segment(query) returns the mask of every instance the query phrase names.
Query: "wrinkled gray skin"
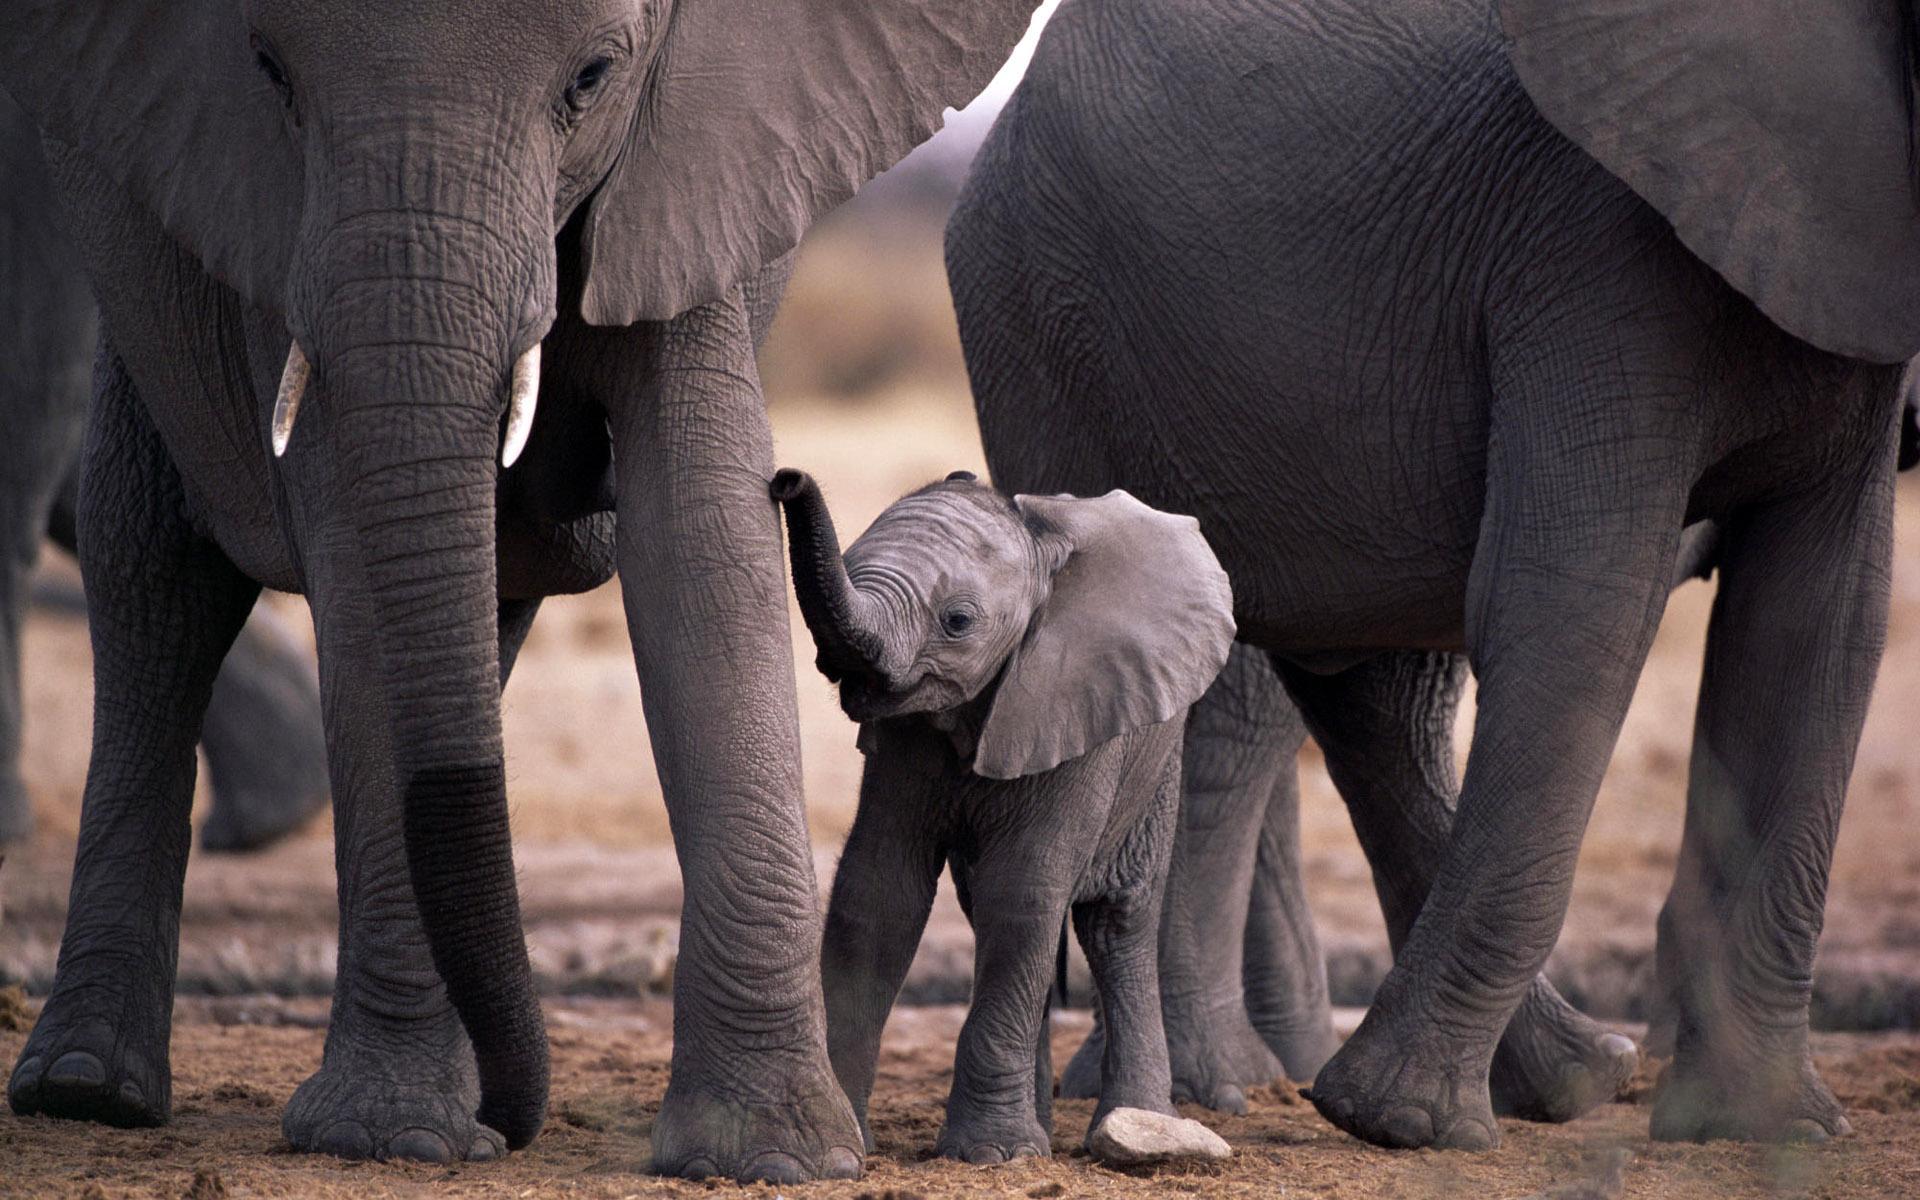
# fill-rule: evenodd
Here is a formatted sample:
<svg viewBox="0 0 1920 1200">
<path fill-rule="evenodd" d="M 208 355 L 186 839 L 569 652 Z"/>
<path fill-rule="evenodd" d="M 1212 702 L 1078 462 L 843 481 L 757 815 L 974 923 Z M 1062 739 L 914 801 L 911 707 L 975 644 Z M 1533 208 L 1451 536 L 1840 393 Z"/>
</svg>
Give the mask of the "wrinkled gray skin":
<svg viewBox="0 0 1920 1200">
<path fill-rule="evenodd" d="M 1884 635 L 1899 366 L 1912 344 L 1877 329 L 1879 362 L 1839 355 L 1789 335 L 1680 242 L 1668 220 L 1541 117 L 1478 0 L 1360 5 L 1334 0 L 1191 6 L 1115 0 L 1064 8 L 981 155 L 949 229 L 949 266 L 989 461 L 1002 488 L 1087 494 L 1121 485 L 1154 506 L 1196 514 L 1233 580 L 1240 638 L 1279 657 L 1310 726 L 1366 711 L 1392 652 L 1464 650 L 1480 684 L 1475 737 L 1446 848 L 1374 1007 L 1314 1081 L 1314 1103 L 1339 1127 L 1382 1145 L 1483 1148 L 1497 1143 L 1489 1079 L 1503 1032 L 1527 999 L 1562 922 L 1581 833 L 1662 610 L 1687 523 L 1715 519 L 1721 575 L 1699 705 L 1682 867 L 1660 927 L 1679 1013 L 1677 1053 L 1652 1117 L 1656 1137 L 1823 1138 L 1848 1126 L 1807 1055 L 1808 988 L 1835 828 Z M 1870 270 L 1851 245 L 1816 245 L 1776 241 L 1810 289 L 1840 268 Z M 1884 282 L 1886 323 L 1908 320 L 1903 278 Z M 1889 70 L 1882 107 L 1898 109 L 1902 81 Z M 1784 319 L 1798 319 L 1794 294 L 1768 293 Z"/>
<path fill-rule="evenodd" d="M 1232 1113 L 1245 1110 L 1245 1088 L 1282 1078 L 1310 1079 L 1335 1051 L 1324 964 L 1306 899 L 1300 854 L 1296 754 L 1306 731 L 1299 712 L 1262 653 L 1242 645 L 1189 717 L 1184 749 L 1185 793 L 1161 932 L 1162 993 L 1176 1097 Z M 1467 663 L 1457 654 L 1408 653 L 1384 656 L 1355 695 L 1367 701 L 1324 716 L 1313 731 L 1362 839 L 1395 947 L 1403 941 L 1445 852 L 1458 795 L 1452 726 Z M 1530 988 L 1495 1053 L 1489 1084 L 1495 1112 L 1554 1123 L 1573 1119 L 1614 1095 L 1638 1062 L 1630 1044 L 1572 1009 L 1542 975 Z M 1676 1038 L 1677 1005 L 1668 982 L 1684 975 L 1664 959 L 1650 1008 L 1649 1050 L 1670 1058 Z M 1713 574 L 1719 533 L 1710 521 L 1688 527 L 1674 573 L 1675 586 Z M 1061 1073 L 1062 1096 L 1092 1097 L 1105 1039 L 1096 1012 L 1095 1029 Z M 1908 369 L 1897 466 L 1902 472 L 1920 464 L 1920 410 L 1914 405 L 1915 374 Z M 1296 685 L 1311 690 L 1315 681 L 1293 672 Z"/>
<path fill-rule="evenodd" d="M 1101 652 L 1088 609 L 1123 610 L 1136 594 L 1116 572 L 1092 588 L 1058 584 L 1064 573 L 1108 570 L 1073 527 L 1046 519 L 1029 496 L 1016 505 L 963 472 L 894 503 L 841 557 L 825 505 L 810 478 L 785 470 L 771 488 L 787 504 L 796 590 L 820 651 L 819 667 L 840 686 L 842 706 L 860 725 L 866 761 L 856 819 L 834 879 L 822 955 L 832 1063 L 865 1129 L 883 1026 L 923 931 L 941 868 L 950 864 L 960 901 L 976 932 L 975 981 L 938 1148 L 946 1156 L 981 1165 L 1050 1154 L 1052 1077 L 1045 1016 L 1061 930 L 1069 912 L 1099 988 L 1109 1050 L 1099 1066 L 1095 1125 L 1116 1106 L 1174 1115 L 1154 959 L 1161 895 L 1177 817 L 1184 705 L 1170 718 L 1131 728 L 1101 726 L 1097 744 L 1058 765 L 1009 777 L 991 765 L 993 740 L 1007 721 L 1058 720 L 1098 699 L 1062 692 L 1020 669 L 1050 621 L 1077 626 L 1054 660 L 1072 664 Z M 1166 552 L 1159 522 L 1130 520 L 1105 536 L 1131 565 L 1178 575 L 1182 564 Z M 1189 701 L 1223 660 L 1231 632 L 1224 588 L 1218 597 L 1216 647 L 1180 668 Z M 1157 642 L 1181 616 L 1120 612 L 1131 637 Z M 1123 692 L 1137 684 L 1123 669 L 1084 675 L 1094 687 Z M 1056 498 L 1040 506 L 1105 504 Z"/>
<path fill-rule="evenodd" d="M 40 157 L 40 136 L 24 113 L 0 92 L 0 411 L 8 434 L 0 448 L 0 844 L 27 838 L 33 826 L 32 804 L 18 772 L 21 740 L 20 630 L 30 598 L 28 578 L 44 537 L 74 553 L 77 460 L 90 390 L 98 322 L 84 267 L 55 218 L 56 201 Z M 207 850 L 234 851 L 261 848 L 294 829 L 325 805 L 328 787 L 318 688 L 311 661 L 263 609 L 248 622 L 215 684 L 201 737 L 212 778 L 212 807 L 199 839 Z"/>
<path fill-rule="evenodd" d="M 103 310 L 77 520 L 96 664 L 95 736 L 70 911 L 53 990 L 8 1084 L 14 1110 L 138 1126 L 168 1118 L 168 1028 L 196 739 L 218 667 L 263 585 L 306 593 L 314 614 L 340 876 L 340 962 L 324 1059 L 282 1116 L 291 1146 L 357 1158 L 482 1159 L 528 1143 L 545 1121 L 548 1047 L 519 919 L 501 742 L 499 692 L 542 597 L 588 589 L 619 571 L 651 737 L 685 883 L 670 1084 L 651 1132 L 655 1171 L 789 1181 L 859 1172 L 859 1130 L 829 1065 L 816 950 L 821 922 L 804 818 L 777 512 L 766 496 L 772 446 L 753 356 L 785 281 L 789 252 L 811 220 L 900 156 L 989 79 L 1029 21 L 1033 0 L 700 3 L 627 0 L 390 4 L 358 0 L 20 0 L 0 8 L 0 79 L 43 128 L 52 173 Z M 523 457 L 502 469 L 513 378 L 533 424 Z M 292 436 L 276 458 L 273 414 L 282 399 Z"/>
</svg>

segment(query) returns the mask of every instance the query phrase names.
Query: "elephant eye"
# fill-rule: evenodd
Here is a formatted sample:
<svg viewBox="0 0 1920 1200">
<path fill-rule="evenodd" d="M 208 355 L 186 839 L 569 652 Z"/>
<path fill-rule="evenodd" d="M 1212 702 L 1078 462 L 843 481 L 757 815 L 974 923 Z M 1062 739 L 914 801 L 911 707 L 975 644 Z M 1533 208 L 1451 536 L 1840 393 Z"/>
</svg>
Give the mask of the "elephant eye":
<svg viewBox="0 0 1920 1200">
<path fill-rule="evenodd" d="M 280 95 L 283 105 L 291 109 L 293 102 L 293 89 L 286 71 L 270 48 L 257 35 L 253 42 L 256 66 Z"/>
<path fill-rule="evenodd" d="M 613 65 L 609 57 L 601 56 L 593 59 L 584 65 L 566 89 L 566 103 L 576 112 L 583 110 L 601 89 Z"/>
<path fill-rule="evenodd" d="M 946 611 L 942 617 L 942 628 L 949 636 L 958 637 L 964 636 L 975 624 L 975 616 L 966 610 L 957 608 Z"/>
</svg>

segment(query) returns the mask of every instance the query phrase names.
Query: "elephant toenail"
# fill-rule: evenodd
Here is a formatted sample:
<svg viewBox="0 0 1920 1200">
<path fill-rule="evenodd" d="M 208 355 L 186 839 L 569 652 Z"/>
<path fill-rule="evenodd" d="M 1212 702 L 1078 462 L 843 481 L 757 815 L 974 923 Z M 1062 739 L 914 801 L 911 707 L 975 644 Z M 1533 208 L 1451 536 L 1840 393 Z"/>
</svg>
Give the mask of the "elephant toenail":
<svg viewBox="0 0 1920 1200">
<path fill-rule="evenodd" d="M 826 1157 L 822 1177 L 828 1179 L 857 1179 L 861 1177 L 863 1166 L 863 1159 L 861 1155 L 846 1147 L 835 1147 L 829 1151 Z"/>
<path fill-rule="evenodd" d="M 44 1082 L 65 1086 L 100 1086 L 106 1082 L 106 1068 L 98 1057 L 85 1051 L 72 1051 L 58 1058 L 48 1070 Z"/>
<path fill-rule="evenodd" d="M 1781 1140 L 1787 1142 L 1810 1144 L 1825 1143 L 1832 1136 L 1822 1124 L 1809 1118 L 1799 1118 L 1787 1122 L 1781 1132 Z"/>
<path fill-rule="evenodd" d="M 1007 1161 L 1007 1154 L 998 1146 L 984 1144 L 973 1147 L 965 1153 L 965 1161 L 973 1165 L 997 1165 Z"/>
<path fill-rule="evenodd" d="M 466 1155 L 467 1161 L 476 1163 L 493 1161 L 505 1154 L 504 1138 L 493 1130 L 482 1125 L 479 1127 Z"/>
<path fill-rule="evenodd" d="M 1434 1138 L 1434 1128 L 1431 1115 L 1422 1109 L 1410 1106 L 1398 1106 L 1389 1110 L 1380 1118 L 1379 1131 L 1384 1144 L 1397 1148 L 1415 1148 L 1430 1145 Z"/>
<path fill-rule="evenodd" d="M 1445 1148 L 1473 1152 L 1491 1150 L 1497 1146 L 1499 1139 L 1496 1131 L 1484 1121 L 1468 1118 L 1457 1120 L 1449 1131 L 1444 1143 Z"/>
<path fill-rule="evenodd" d="M 121 1084 L 118 1090 L 118 1096 L 122 1105 L 132 1110 L 143 1110 L 146 1106 L 146 1100 L 143 1090 L 135 1080 L 127 1079 Z"/>
<path fill-rule="evenodd" d="M 756 1156 L 745 1165 L 736 1178 L 737 1182 L 746 1183 L 760 1182 L 783 1185 L 790 1185 L 808 1182 L 809 1176 L 802 1163 L 792 1155 L 778 1151 L 768 1151 Z"/>
<path fill-rule="evenodd" d="M 22 1059 L 17 1065 L 10 1079 L 8 1087 L 9 1103 L 15 1110 L 23 1115 L 31 1105 L 37 1094 L 41 1061 L 38 1055 Z"/>
<path fill-rule="evenodd" d="M 1233 1085 L 1225 1085 L 1218 1090 L 1213 1098 L 1213 1102 L 1207 1106 L 1216 1111 L 1232 1115 L 1244 1115 L 1247 1109 L 1247 1100 L 1244 1092 L 1240 1087 Z"/>
<path fill-rule="evenodd" d="M 343 1120 L 334 1122 L 326 1127 L 315 1140 L 314 1147 L 318 1152 L 349 1160 L 365 1160 L 373 1158 L 374 1148 L 369 1129 L 357 1122 Z"/>
<path fill-rule="evenodd" d="M 1622 1035 L 1608 1034 L 1601 1038 L 1598 1045 L 1601 1053 L 1616 1065 L 1624 1065 L 1629 1074 L 1638 1065 L 1639 1051 L 1637 1045 L 1630 1039 Z"/>
<path fill-rule="evenodd" d="M 702 1156 L 697 1156 L 686 1161 L 680 1168 L 679 1175 L 684 1178 L 691 1179 L 704 1179 L 719 1174 L 717 1166 L 712 1160 Z"/>
<path fill-rule="evenodd" d="M 432 1130 L 415 1127 L 400 1131 L 389 1140 L 385 1157 L 391 1160 L 414 1161 L 438 1164 L 450 1163 L 454 1158 L 452 1150 L 446 1139 Z"/>
</svg>

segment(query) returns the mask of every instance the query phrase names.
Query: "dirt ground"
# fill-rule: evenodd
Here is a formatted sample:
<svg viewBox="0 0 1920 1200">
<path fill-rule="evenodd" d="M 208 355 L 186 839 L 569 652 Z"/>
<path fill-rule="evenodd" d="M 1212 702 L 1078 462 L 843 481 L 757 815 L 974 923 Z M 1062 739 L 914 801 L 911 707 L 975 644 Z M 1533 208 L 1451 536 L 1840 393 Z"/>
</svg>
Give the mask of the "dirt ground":
<svg viewBox="0 0 1920 1200">
<path fill-rule="evenodd" d="M 336 938 L 330 836 L 324 817 L 287 843 L 255 858 L 195 857 L 187 883 L 174 1055 L 176 1119 L 166 1130 L 131 1133 L 0 1115 L 0 1196 L 652 1195 L 708 1192 L 645 1177 L 647 1127 L 665 1084 L 670 1013 L 661 993 L 671 976 L 680 893 L 616 589 L 547 604 L 505 698 L 509 775 L 530 945 L 549 1002 L 556 1052 L 554 1119 L 535 1146 L 504 1163 L 451 1170 L 348 1164 L 287 1153 L 279 1138 L 279 1107 L 317 1063 Z M 1073 1155 L 1089 1111 L 1083 1103 L 1060 1106 L 1054 1161 L 992 1170 L 925 1161 L 939 1122 L 960 1011 L 948 1004 L 902 1009 L 890 1031 L 876 1111 L 881 1148 L 861 1184 L 788 1189 L 793 1196 L 1309 1195 L 1518 1197 L 1582 1176 L 1592 1155 L 1614 1145 L 1631 1149 L 1626 1195 L 1672 1197 L 1740 1195 L 1920 1196 L 1920 1009 L 1920 670 L 1920 479 L 1902 489 L 1892 628 L 1835 862 L 1815 1007 L 1823 1032 L 1817 1046 L 1828 1078 L 1851 1108 L 1855 1137 L 1813 1150 L 1650 1146 L 1643 1103 L 1619 1103 L 1567 1128 L 1504 1124 L 1504 1146 L 1487 1156 L 1377 1151 L 1336 1133 L 1286 1088 L 1262 1091 L 1245 1119 L 1208 1119 L 1238 1151 L 1228 1167 L 1137 1176 L 1112 1173 Z M 1577 1002 L 1610 1020 L 1633 1021 L 1679 836 L 1693 703 L 1711 587 L 1694 583 L 1675 595 L 1597 806 L 1553 974 Z M 774 407 L 778 461 L 818 475 L 848 536 L 900 492 L 957 468 L 982 466 L 945 310 L 876 302 L 866 321 L 903 321 L 873 343 L 918 339 L 933 368 L 894 372 L 884 354 L 855 349 L 836 372 L 799 374 Z M 40 813 L 40 834 L 0 869 L 0 979 L 44 995 L 57 953 L 86 761 L 90 697 L 85 629 L 74 618 L 42 613 L 28 625 L 26 775 Z M 1386 964 L 1385 941 L 1367 870 L 1315 751 L 1301 758 L 1306 870 L 1339 1004 L 1363 1004 Z M 805 779 L 823 883 L 851 817 L 859 755 L 795 620 Z M 963 998 L 972 942 L 949 897 L 940 907 L 908 989 L 922 1001 Z M 805 263 L 767 358 L 801 354 L 818 331 L 845 325 L 839 283 Z M 937 282 L 937 242 L 891 273 Z M 0 1069 L 9 1067 L 25 1037 L 0 1013 Z M 1086 1027 L 1083 1012 L 1059 1016 L 1060 1062 Z M 300 600 L 272 598 L 282 616 L 305 622 Z M 834 269 L 866 280 L 883 271 L 840 261 Z"/>
<path fill-rule="evenodd" d="M 878 1145 L 862 1181 L 783 1188 L 793 1198 L 1105 1197 L 1467 1197 L 1512 1200 L 1592 1175 L 1596 1158 L 1615 1146 L 1631 1153 L 1624 1195 L 1672 1200 L 1744 1196 L 1911 1197 L 1920 1193 L 1920 1037 L 1823 1034 L 1821 1068 L 1852 1111 L 1855 1136 L 1821 1148 L 1649 1144 L 1643 1079 L 1635 1101 L 1617 1103 L 1567 1127 L 1502 1122 L 1502 1147 L 1488 1154 L 1383 1151 L 1334 1131 L 1290 1088 L 1257 1089 L 1246 1117 L 1224 1118 L 1190 1108 L 1232 1143 L 1236 1156 L 1225 1164 L 1122 1173 L 1096 1166 L 1078 1150 L 1092 1103 L 1061 1102 L 1056 1115 L 1053 1160 L 983 1168 L 929 1158 L 941 1119 L 960 1007 L 901 1009 L 889 1029 L 875 1095 L 874 1124 Z M 174 1041 L 176 1119 L 162 1130 L 123 1131 L 37 1119 L 0 1118 L 0 1195 L 47 1197 L 488 1197 L 773 1196 L 774 1188 L 669 1182 L 646 1175 L 648 1130 L 665 1083 L 670 1013 L 664 1001 L 569 1001 L 549 1007 L 556 1068 L 553 1116 L 534 1146 L 499 1163 L 448 1168 L 350 1163 L 287 1152 L 279 1132 L 279 1108 L 320 1054 L 323 1002 L 261 1003 L 250 1018 L 287 1024 L 233 1024 L 235 1011 L 206 1000 L 181 1003 Z M 1056 1056 L 1069 1053 L 1088 1026 L 1083 1014 L 1064 1014 L 1056 1020 Z M 0 1059 L 11 1062 L 24 1036 L 0 1032 Z"/>
</svg>

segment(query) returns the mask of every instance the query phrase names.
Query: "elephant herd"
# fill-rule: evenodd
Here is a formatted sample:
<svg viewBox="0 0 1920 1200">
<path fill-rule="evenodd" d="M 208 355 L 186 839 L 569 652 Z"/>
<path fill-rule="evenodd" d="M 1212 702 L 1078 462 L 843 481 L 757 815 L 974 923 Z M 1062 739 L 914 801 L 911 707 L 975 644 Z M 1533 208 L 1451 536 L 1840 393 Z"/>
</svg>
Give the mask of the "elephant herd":
<svg viewBox="0 0 1920 1200">
<path fill-rule="evenodd" d="M 169 1118 L 171 996 L 198 737 L 216 731 L 217 677 L 263 586 L 307 595 L 319 653 L 319 709 L 341 875 L 339 964 L 323 1061 L 282 1117 L 292 1147 L 356 1158 L 487 1159 L 528 1144 L 547 1114 L 548 1044 L 520 926 L 498 700 L 542 599 L 618 579 L 685 889 L 669 1084 L 651 1135 L 657 1172 L 784 1181 L 859 1175 L 877 1035 L 945 864 L 978 931 L 976 986 L 940 1149 L 977 1162 L 1047 1151 L 1046 978 L 1068 911 L 1102 986 L 1099 1025 L 1060 1088 L 1169 1120 L 1174 1097 L 1230 1108 L 1285 1067 L 1333 1125 L 1385 1147 L 1492 1148 L 1498 1113 L 1564 1121 L 1611 1097 L 1637 1061 L 1634 1045 L 1574 1012 L 1539 974 L 1564 919 L 1580 838 L 1671 586 L 1717 573 L 1677 873 L 1659 921 L 1653 1040 L 1671 1059 L 1652 1111 L 1656 1138 L 1823 1139 L 1848 1127 L 1806 1048 L 1811 976 L 1836 828 L 1886 627 L 1895 465 L 1920 446 L 1900 403 L 1902 365 L 1920 349 L 1920 178 L 1912 173 L 1920 18 L 1913 0 L 1066 0 L 980 153 L 947 229 L 948 271 L 993 486 L 953 477 L 905 499 L 842 555 L 817 487 L 776 465 L 754 360 L 804 231 L 980 89 L 1027 27 L 1036 0 L 505 0 L 393 6 L 307 0 L 15 0 L 0 11 L 0 85 L 20 106 L 4 151 L 34 157 L 100 313 L 73 520 L 95 647 L 95 729 L 68 922 L 53 988 L 7 1085 L 14 1111 L 137 1126 Z M 1292 751 L 1313 733 L 1373 867 L 1396 961 L 1357 1032 L 1336 1044 L 1300 882 Z M 823 924 L 803 813 L 779 511 L 785 504 L 801 608 L 868 756 L 859 817 Z M 0 498 L 28 548 L 78 435 L 72 373 L 7 403 L 29 453 Z M 93 340 L 91 305 L 58 292 L 6 301 L 17 330 Z M 1451 720 L 1468 669 L 1479 704 L 1464 776 L 1455 779 Z"/>
</svg>

